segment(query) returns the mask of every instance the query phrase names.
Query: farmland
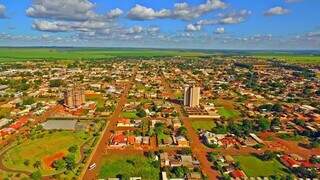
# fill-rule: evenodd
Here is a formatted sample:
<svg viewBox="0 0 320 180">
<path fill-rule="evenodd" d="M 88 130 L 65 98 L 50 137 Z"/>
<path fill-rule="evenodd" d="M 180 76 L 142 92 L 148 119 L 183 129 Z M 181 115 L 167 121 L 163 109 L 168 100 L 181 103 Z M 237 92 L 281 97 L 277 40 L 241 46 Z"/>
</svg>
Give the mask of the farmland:
<svg viewBox="0 0 320 180">
<path fill-rule="evenodd" d="M 88 59 L 92 60 L 117 58 L 126 57 L 160 57 L 183 56 L 187 57 L 202 56 L 206 53 L 175 50 L 164 50 L 142 49 L 109 49 L 87 48 L 0 48 L 0 60 L 52 60 L 84 60 Z"/>
</svg>

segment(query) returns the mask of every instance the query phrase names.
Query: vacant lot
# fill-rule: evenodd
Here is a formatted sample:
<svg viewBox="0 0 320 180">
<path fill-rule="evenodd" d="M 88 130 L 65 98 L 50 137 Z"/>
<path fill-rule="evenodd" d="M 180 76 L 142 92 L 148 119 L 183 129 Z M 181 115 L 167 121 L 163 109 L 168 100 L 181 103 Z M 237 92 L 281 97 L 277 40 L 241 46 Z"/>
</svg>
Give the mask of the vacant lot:
<svg viewBox="0 0 320 180">
<path fill-rule="evenodd" d="M 193 129 L 197 131 L 201 129 L 207 130 L 209 131 L 216 126 L 213 119 L 190 119 Z"/>
<path fill-rule="evenodd" d="M 273 175 L 286 175 L 285 168 L 281 163 L 276 160 L 267 161 L 263 161 L 254 156 L 237 156 L 236 155 L 235 160 L 240 162 L 240 166 L 243 171 L 245 172 L 248 177 L 265 177 Z"/>
<path fill-rule="evenodd" d="M 124 180 L 125 179 L 129 179 L 129 177 L 142 177 L 142 179 L 154 180 L 158 180 L 159 179 L 159 175 L 160 169 L 153 166 L 151 160 L 150 160 L 142 155 L 132 155 L 118 154 L 116 155 L 111 155 L 105 158 L 103 161 L 101 169 L 100 168 L 99 178 L 103 178 L 106 179 L 112 177 L 122 176 Z"/>
<path fill-rule="evenodd" d="M 37 169 L 32 165 L 37 161 L 41 161 L 41 167 L 40 169 L 44 175 L 56 173 L 54 169 L 46 167 L 44 162 L 48 157 L 56 155 L 57 153 L 61 153 L 68 154 L 68 148 L 73 145 L 77 145 L 79 147 L 86 141 L 89 136 L 84 132 L 61 131 L 59 132 L 55 132 L 50 134 L 46 134 L 41 138 L 37 138 L 33 140 L 29 139 L 20 144 L 15 146 L 8 151 L 4 155 L 4 159 L 2 159 L 4 165 L 9 168 L 15 170 L 20 170 L 33 172 Z M 76 160 L 80 160 L 80 153 L 79 148 L 76 154 Z M 29 161 L 28 165 L 26 165 L 25 161 Z"/>
<path fill-rule="evenodd" d="M 138 112 L 134 111 L 128 111 L 126 112 L 122 112 L 121 115 L 122 117 L 130 119 L 135 119 L 139 117 L 135 114 Z"/>
<path fill-rule="evenodd" d="M 238 118 L 240 114 L 238 111 L 231 109 L 223 107 L 219 107 L 221 108 L 218 108 L 218 114 L 221 116 L 227 118 L 225 119 L 229 119 Z"/>
</svg>

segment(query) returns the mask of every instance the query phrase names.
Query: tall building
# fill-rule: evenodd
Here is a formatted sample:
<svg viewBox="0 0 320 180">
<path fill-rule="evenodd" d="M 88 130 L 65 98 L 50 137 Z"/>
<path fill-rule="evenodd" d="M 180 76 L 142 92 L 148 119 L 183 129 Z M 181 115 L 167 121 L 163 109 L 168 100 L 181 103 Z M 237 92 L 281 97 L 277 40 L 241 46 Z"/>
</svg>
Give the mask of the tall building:
<svg viewBox="0 0 320 180">
<path fill-rule="evenodd" d="M 80 87 L 74 87 L 67 89 L 64 93 L 64 105 L 70 108 L 77 108 L 84 104 L 85 102 L 84 89 Z"/>
<path fill-rule="evenodd" d="M 186 86 L 184 90 L 184 106 L 192 107 L 196 107 L 199 106 L 200 94 L 200 87 L 190 86 Z"/>
</svg>

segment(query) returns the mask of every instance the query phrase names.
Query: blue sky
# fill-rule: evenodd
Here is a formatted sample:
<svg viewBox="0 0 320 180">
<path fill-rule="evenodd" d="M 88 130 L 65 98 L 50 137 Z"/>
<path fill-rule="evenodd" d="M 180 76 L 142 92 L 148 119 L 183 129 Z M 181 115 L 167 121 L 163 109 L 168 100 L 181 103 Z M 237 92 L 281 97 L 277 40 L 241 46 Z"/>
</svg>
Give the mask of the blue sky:
<svg viewBox="0 0 320 180">
<path fill-rule="evenodd" d="M 320 15 L 319 10 L 320 0 L 120 0 L 8 0 L 0 0 L 0 46 L 83 46 L 106 47 L 145 47 L 168 48 L 221 49 L 320 49 Z"/>
</svg>

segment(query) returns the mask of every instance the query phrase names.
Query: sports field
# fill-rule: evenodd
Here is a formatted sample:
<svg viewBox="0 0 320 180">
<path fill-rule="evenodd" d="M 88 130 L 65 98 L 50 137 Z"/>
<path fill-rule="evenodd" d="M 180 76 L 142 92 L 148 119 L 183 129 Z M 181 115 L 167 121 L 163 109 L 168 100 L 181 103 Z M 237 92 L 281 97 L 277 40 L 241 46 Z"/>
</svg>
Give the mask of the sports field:
<svg viewBox="0 0 320 180">
<path fill-rule="evenodd" d="M 49 134 L 47 134 L 42 138 L 37 138 L 33 140 L 29 139 L 20 144 L 15 146 L 7 151 L 4 155 L 2 161 L 5 166 L 13 170 L 20 170 L 24 171 L 33 172 L 37 170 L 33 165 L 36 161 L 40 161 L 41 165 L 40 169 L 43 175 L 53 174 L 57 172 L 53 168 L 49 168 L 46 164 L 50 159 L 57 157 L 62 158 L 63 156 L 68 154 L 68 148 L 73 145 L 77 145 L 79 147 L 87 141 L 89 135 L 84 132 L 60 131 Z M 80 160 L 80 153 L 79 148 L 76 153 L 76 161 Z M 26 162 L 26 161 L 29 161 L 28 166 Z"/>
<path fill-rule="evenodd" d="M 245 172 L 248 177 L 267 177 L 273 175 L 286 175 L 285 168 L 281 163 L 276 160 L 267 161 L 263 161 L 254 156 L 236 156 L 234 157 L 235 161 L 236 161 L 240 162 L 240 166 L 243 171 Z"/>
<path fill-rule="evenodd" d="M 99 172 L 99 178 L 108 179 L 108 178 L 123 177 L 120 179 L 128 179 L 131 177 L 142 177 L 142 179 L 154 180 L 158 180 L 159 178 L 160 168 L 157 168 L 153 165 L 151 160 L 147 158 L 142 155 L 138 155 L 134 154 L 134 155 L 117 154 L 113 154 L 103 159 L 102 164 L 103 164 Z"/>
</svg>

